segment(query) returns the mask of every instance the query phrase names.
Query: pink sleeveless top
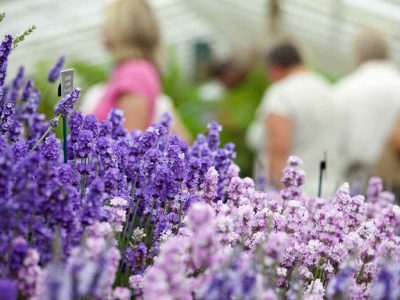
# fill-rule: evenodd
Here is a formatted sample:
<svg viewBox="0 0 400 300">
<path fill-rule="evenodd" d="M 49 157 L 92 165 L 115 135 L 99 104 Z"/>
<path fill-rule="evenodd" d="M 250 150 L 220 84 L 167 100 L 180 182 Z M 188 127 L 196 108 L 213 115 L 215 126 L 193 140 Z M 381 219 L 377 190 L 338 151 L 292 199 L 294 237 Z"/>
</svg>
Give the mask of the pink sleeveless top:
<svg viewBox="0 0 400 300">
<path fill-rule="evenodd" d="M 147 61 L 142 59 L 138 60 L 129 60 L 119 64 L 113 71 L 110 79 L 107 84 L 103 97 L 96 108 L 93 113 L 101 121 L 107 118 L 108 114 L 112 109 L 117 107 L 117 102 L 120 97 L 125 94 L 132 94 L 140 96 L 150 103 L 150 112 L 147 119 L 150 126 L 154 116 L 156 99 L 160 94 L 160 77 L 154 65 Z"/>
</svg>

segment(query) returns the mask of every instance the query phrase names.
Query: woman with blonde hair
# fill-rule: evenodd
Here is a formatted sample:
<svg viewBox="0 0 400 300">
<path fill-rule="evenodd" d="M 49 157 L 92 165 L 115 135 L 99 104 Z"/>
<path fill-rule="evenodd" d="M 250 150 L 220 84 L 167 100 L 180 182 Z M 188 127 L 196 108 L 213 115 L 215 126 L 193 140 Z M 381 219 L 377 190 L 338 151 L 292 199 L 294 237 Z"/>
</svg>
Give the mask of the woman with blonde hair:
<svg viewBox="0 0 400 300">
<path fill-rule="evenodd" d="M 158 58 L 160 43 L 160 33 L 156 19 L 149 5 L 143 0 L 113 0 L 108 9 L 103 31 L 103 43 L 114 59 L 115 66 L 108 82 L 101 100 L 93 112 L 100 120 L 104 120 L 113 108 L 118 108 L 123 111 L 126 120 L 125 125 L 128 130 L 138 129 L 144 131 L 153 121 L 155 113 L 157 99 L 160 95 L 161 83 L 158 65 Z"/>
</svg>

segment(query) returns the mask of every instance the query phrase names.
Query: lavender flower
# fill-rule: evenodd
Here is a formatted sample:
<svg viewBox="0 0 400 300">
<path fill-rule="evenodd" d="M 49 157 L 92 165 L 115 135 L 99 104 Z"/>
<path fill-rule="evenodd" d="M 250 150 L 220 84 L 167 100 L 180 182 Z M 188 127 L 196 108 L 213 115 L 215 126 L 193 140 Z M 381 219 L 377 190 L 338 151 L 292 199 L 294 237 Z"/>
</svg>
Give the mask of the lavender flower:
<svg viewBox="0 0 400 300">
<path fill-rule="evenodd" d="M 1 88 L 4 84 L 7 74 L 7 66 L 8 58 L 10 54 L 12 49 L 13 37 L 10 35 L 5 35 L 0 45 L 0 86 Z"/>
<path fill-rule="evenodd" d="M 325 290 L 322 283 L 320 279 L 316 279 L 314 283 L 313 281 L 307 288 L 304 293 L 304 299 L 315 300 L 319 300 L 324 298 Z"/>
<path fill-rule="evenodd" d="M 209 203 L 213 201 L 217 196 L 218 173 L 214 167 L 211 167 L 207 172 L 203 186 L 203 198 L 206 203 Z"/>
<path fill-rule="evenodd" d="M 118 287 L 114 289 L 110 298 L 110 300 L 130 300 L 131 298 L 131 293 L 129 289 L 128 288 Z"/>
<path fill-rule="evenodd" d="M 50 70 L 48 74 L 48 81 L 51 83 L 53 83 L 58 80 L 61 71 L 64 65 L 65 61 L 65 60 L 64 56 L 60 56 L 62 57 L 59 57 L 56 63 Z"/>
<path fill-rule="evenodd" d="M 34 249 L 29 249 L 23 263 L 23 265 L 18 271 L 18 289 L 27 297 L 32 297 L 36 295 L 37 289 L 37 285 L 42 271 L 39 265 L 39 253 Z"/>
<path fill-rule="evenodd" d="M 18 293 L 17 286 L 16 282 L 12 280 L 8 279 L 0 279 L 0 300 L 17 300 Z"/>
<path fill-rule="evenodd" d="M 18 71 L 15 77 L 12 81 L 12 83 L 8 92 L 7 98 L 7 102 L 9 102 L 15 104 L 17 103 L 19 92 L 23 83 L 24 75 L 24 69 L 23 67 L 19 67 Z"/>
<path fill-rule="evenodd" d="M 143 275 L 134 275 L 129 278 L 129 286 L 132 288 L 134 296 L 139 297 L 142 295 L 143 283 Z"/>
<path fill-rule="evenodd" d="M 22 97 L 21 97 L 23 101 L 27 101 L 29 98 L 31 94 L 33 87 L 33 81 L 30 79 L 28 79 L 26 83 L 22 93 Z"/>
<path fill-rule="evenodd" d="M 55 162 L 59 159 L 61 144 L 59 140 L 53 135 L 46 137 L 42 144 L 41 142 L 40 148 L 40 152 L 41 154 L 46 160 Z"/>
<path fill-rule="evenodd" d="M 146 262 L 147 248 L 143 242 L 140 242 L 139 244 L 132 249 L 131 247 L 128 247 L 125 261 L 127 266 L 131 271 L 133 273 L 139 274 L 143 273 L 144 270 L 146 266 Z"/>
<path fill-rule="evenodd" d="M 92 131 L 88 130 L 81 130 L 77 138 L 77 142 L 73 145 L 74 149 L 74 153 L 76 157 L 80 158 L 84 158 L 89 157 L 89 156 L 92 152 L 94 149 L 94 137 Z"/>
<path fill-rule="evenodd" d="M 100 122 L 94 117 L 71 111 L 80 94 L 78 89 L 57 103 L 55 116 L 69 116 L 70 134 L 68 138 L 69 161 L 63 165 L 59 160 L 60 141 L 53 135 L 47 136 L 35 151 L 28 151 L 55 120 L 48 122 L 37 111 L 41 96 L 31 80 L 23 88 L 23 73 L 22 68 L 9 85 L 0 86 L 0 229 L 0 281 L 9 288 L 11 299 L 18 288 L 21 296 L 43 300 L 61 298 L 128 299 L 133 295 L 138 299 L 251 299 L 257 297 L 264 299 L 295 298 L 316 299 L 340 297 L 354 299 L 399 298 L 400 210 L 391 194 L 382 190 L 382 180 L 371 178 L 367 202 L 361 195 L 351 196 L 348 185 L 344 185 L 330 198 L 310 198 L 300 191 L 306 178 L 299 158 L 290 157 L 282 179 L 284 188 L 279 192 L 264 193 L 257 191 L 253 179 L 239 177 L 239 169 L 233 162 L 236 153 L 233 144 L 220 145 L 220 127 L 216 122 L 209 124 L 207 135 L 200 135 L 191 147 L 169 133 L 168 121 L 154 125 L 144 132 L 135 131 L 128 134 L 124 127 L 122 110 L 113 110 L 108 120 Z M 0 52 L 0 66 L 6 66 L 5 52 Z M 342 265 L 348 261 L 354 261 L 350 272 Z M 22 88 L 22 101 L 17 101 Z"/>
<path fill-rule="evenodd" d="M 339 272 L 335 277 L 332 277 L 328 284 L 326 292 L 328 299 L 335 299 L 338 297 L 344 297 L 348 294 L 350 287 L 353 275 L 353 270 L 349 268 L 345 268 Z"/>
<path fill-rule="evenodd" d="M 79 99 L 80 94 L 80 90 L 79 88 L 75 88 L 72 92 L 67 95 L 57 103 L 54 109 L 56 115 L 60 115 L 65 116 L 69 115 L 72 111 L 73 110 L 73 106 Z"/>
<path fill-rule="evenodd" d="M 112 126 L 112 130 L 111 134 L 113 139 L 118 139 L 118 138 L 126 135 L 126 131 L 123 126 L 125 119 L 124 119 L 122 110 L 117 109 L 113 109 L 110 113 L 107 119 L 111 122 Z"/>
<path fill-rule="evenodd" d="M 305 182 L 305 172 L 298 167 L 302 164 L 302 160 L 294 156 L 288 157 L 288 166 L 283 170 L 284 174 L 281 180 L 285 188 L 280 192 L 284 200 L 294 200 L 301 196 L 301 187 Z"/>
<path fill-rule="evenodd" d="M 400 270 L 399 265 L 390 265 L 387 263 L 385 263 L 380 270 L 375 278 L 374 283 L 371 289 L 371 299 L 398 299 L 400 296 L 400 290 L 399 286 L 400 280 Z"/>
<path fill-rule="evenodd" d="M 252 267 L 248 257 L 244 255 L 242 257 L 236 253 L 236 254 L 231 257 L 229 264 L 214 272 L 208 284 L 204 288 L 203 290 L 200 290 L 197 296 L 200 299 L 254 299 L 256 283 L 255 272 Z"/>
<path fill-rule="evenodd" d="M 266 243 L 264 244 L 263 249 L 265 255 L 269 258 L 268 263 L 270 263 L 272 259 L 277 261 L 281 261 L 283 260 L 284 250 L 288 247 L 289 243 L 289 238 L 287 234 L 283 232 L 276 233 L 272 232 L 271 232 Z"/>
<path fill-rule="evenodd" d="M 75 143 L 77 142 L 79 133 L 81 128 L 83 124 L 84 117 L 83 117 L 82 113 L 75 111 L 73 111 L 70 115 L 69 119 L 70 137 L 72 142 Z"/>
<path fill-rule="evenodd" d="M 113 227 L 116 232 L 121 232 L 123 228 L 123 224 L 125 223 L 126 219 L 126 209 L 128 205 L 128 201 L 120 197 L 115 197 L 110 200 L 110 205 L 105 208 L 109 211 L 110 219 L 111 220 L 108 220 Z"/>
</svg>

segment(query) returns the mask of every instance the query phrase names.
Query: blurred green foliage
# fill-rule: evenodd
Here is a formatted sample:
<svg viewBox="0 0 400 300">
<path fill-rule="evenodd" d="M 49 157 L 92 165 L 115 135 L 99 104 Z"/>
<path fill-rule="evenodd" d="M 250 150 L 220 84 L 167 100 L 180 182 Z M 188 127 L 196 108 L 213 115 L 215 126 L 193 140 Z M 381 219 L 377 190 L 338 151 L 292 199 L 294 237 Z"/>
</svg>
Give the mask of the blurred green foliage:
<svg viewBox="0 0 400 300">
<path fill-rule="evenodd" d="M 261 67 L 252 69 L 243 81 L 232 89 L 227 91 L 221 100 L 213 102 L 208 102 L 201 100 L 198 91 L 200 83 L 193 83 L 191 80 L 184 78 L 177 65 L 173 63 L 168 65 L 167 70 L 164 75 L 164 92 L 172 98 L 179 112 L 184 123 L 193 136 L 204 131 L 208 122 L 215 120 L 219 122 L 223 127 L 221 138 L 221 143 L 233 142 L 236 146 L 237 153 L 237 157 L 236 161 L 241 169 L 242 176 L 252 176 L 252 170 L 253 154 L 247 147 L 245 141 L 245 135 L 248 128 L 254 117 L 254 113 L 260 102 L 265 89 L 267 85 L 264 73 Z"/>
<path fill-rule="evenodd" d="M 54 117 L 53 109 L 55 105 L 59 100 L 58 93 L 58 87 L 59 81 L 55 83 L 49 83 L 47 79 L 48 73 L 54 62 L 46 61 L 41 61 L 36 65 L 36 69 L 33 78 L 36 85 L 42 93 L 42 99 L 38 110 L 46 115 L 49 120 Z M 73 68 L 75 71 L 75 85 L 80 87 L 82 90 L 82 95 L 92 86 L 97 83 L 104 82 L 108 79 L 108 69 L 107 65 L 96 65 L 83 61 L 75 61 L 70 63 L 67 62 L 63 69 Z M 56 135 L 61 138 L 62 136 L 61 121 L 58 128 L 54 131 Z"/>
<path fill-rule="evenodd" d="M 236 160 L 241 169 L 242 176 L 251 176 L 253 154 L 247 148 L 245 142 L 245 134 L 248 127 L 254 117 L 254 113 L 260 101 L 266 86 L 265 76 L 262 68 L 253 68 L 243 82 L 225 93 L 223 98 L 215 102 L 206 102 L 200 99 L 198 91 L 200 84 L 186 78 L 175 60 L 171 59 L 168 63 L 163 74 L 163 90 L 165 94 L 171 97 L 185 125 L 194 138 L 198 133 L 204 133 L 208 122 L 216 119 L 223 127 L 221 138 L 221 143 L 234 142 L 238 154 Z M 94 65 L 90 63 L 81 61 L 77 61 L 67 64 L 64 68 L 75 68 L 75 84 L 81 87 L 83 96 L 90 86 L 107 80 L 109 69 L 107 65 Z M 53 85 L 47 82 L 47 74 L 53 63 L 47 62 L 41 62 L 37 67 L 34 78 L 37 86 L 43 93 L 43 98 L 39 110 L 44 113 L 50 118 L 54 117 L 53 108 L 58 100 L 57 91 L 57 84 Z M 57 135 L 61 136 L 61 126 L 56 131 Z"/>
</svg>

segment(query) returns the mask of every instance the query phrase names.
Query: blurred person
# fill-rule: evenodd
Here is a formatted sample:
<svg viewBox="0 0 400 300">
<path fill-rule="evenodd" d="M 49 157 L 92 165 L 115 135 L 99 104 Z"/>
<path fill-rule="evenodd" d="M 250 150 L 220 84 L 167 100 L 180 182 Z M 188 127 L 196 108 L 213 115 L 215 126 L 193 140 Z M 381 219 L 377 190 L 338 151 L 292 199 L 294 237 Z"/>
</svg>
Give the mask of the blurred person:
<svg viewBox="0 0 400 300">
<path fill-rule="evenodd" d="M 232 89 L 243 81 L 246 77 L 248 70 L 239 65 L 232 59 L 227 59 L 220 61 L 215 61 L 211 63 L 210 71 L 211 79 L 207 82 L 203 84 L 199 87 L 199 96 L 201 100 L 208 101 L 215 101 L 222 100 L 226 94 L 228 90 Z"/>
<path fill-rule="evenodd" d="M 103 30 L 103 44 L 112 55 L 115 65 L 110 78 L 106 85 L 104 93 L 99 103 L 95 108 L 93 112 L 100 120 L 104 120 L 113 108 L 119 108 L 124 112 L 126 129 L 130 130 L 134 129 L 145 130 L 153 121 L 155 112 L 156 102 L 161 93 L 161 82 L 158 64 L 159 63 L 160 33 L 156 19 L 149 5 L 143 0 L 112 0 L 108 8 Z"/>
<path fill-rule="evenodd" d="M 94 86 L 89 92 L 83 101 L 82 110 L 87 113 L 93 113 L 101 120 L 106 119 L 110 111 L 115 107 L 123 110 L 125 118 L 125 127 L 129 130 L 137 129 L 144 130 L 150 125 L 160 121 L 161 115 L 168 112 L 172 117 L 172 131 L 188 142 L 192 141 L 190 135 L 184 126 L 171 100 L 161 92 L 161 81 L 159 69 L 160 33 L 156 19 L 151 9 L 145 0 L 112 0 L 108 8 L 103 30 L 103 44 L 112 55 L 115 65 L 110 78 L 105 86 L 101 84 Z"/>
<path fill-rule="evenodd" d="M 170 115 L 172 119 L 171 122 L 171 130 L 174 134 L 178 135 L 181 139 L 189 143 L 192 141 L 192 137 L 186 128 L 182 121 L 178 111 L 177 111 L 171 98 L 164 94 L 160 94 L 157 98 L 155 110 L 152 122 L 152 124 L 156 123 L 160 123 L 164 118 L 165 114 Z M 100 102 L 105 91 L 106 85 L 102 83 L 99 83 L 89 88 L 84 95 L 83 100 L 79 108 L 82 113 L 86 114 L 90 114 Z"/>
<path fill-rule="evenodd" d="M 291 155 L 295 155 L 301 158 L 304 163 L 302 167 L 306 173 L 306 179 L 305 192 L 311 195 L 316 195 L 318 190 L 320 161 L 324 158 L 324 153 L 327 152 L 328 160 L 327 168 L 328 176 L 323 185 L 324 194 L 332 193 L 338 180 L 339 171 L 337 162 L 339 139 L 339 133 L 335 124 L 336 111 L 331 96 L 330 84 L 321 76 L 310 71 L 304 64 L 299 50 L 293 45 L 289 43 L 283 43 L 272 49 L 266 57 L 268 76 L 272 83 L 270 87 L 265 93 L 256 114 L 256 118 L 248 133 L 248 142 L 257 153 L 259 169 L 257 173 L 264 172 L 268 185 L 280 187 L 280 182 L 287 159 Z"/>
<path fill-rule="evenodd" d="M 389 59 L 388 45 L 383 34 L 377 30 L 365 28 L 361 30 L 355 38 L 354 51 L 357 67 L 355 71 L 338 82 L 333 93 L 341 115 L 343 143 L 341 149 L 341 159 L 345 161 L 343 173 L 347 181 L 365 186 L 369 176 L 373 175 L 372 168 L 382 153 L 394 127 L 400 108 L 400 76 L 397 69 Z"/>
<path fill-rule="evenodd" d="M 162 94 L 158 99 L 156 105 L 155 114 L 154 118 L 155 118 L 153 123 L 158 123 L 164 118 L 167 113 L 171 118 L 171 131 L 175 134 L 179 136 L 182 140 L 188 143 L 192 142 L 192 136 L 186 128 L 182 121 L 178 111 L 177 111 L 172 100 L 168 95 Z"/>
<path fill-rule="evenodd" d="M 393 192 L 398 199 L 400 196 L 400 118 L 397 118 L 396 124 L 379 158 L 374 166 L 372 173 L 374 176 L 378 176 L 383 179 L 384 183 L 385 189 Z"/>
</svg>

